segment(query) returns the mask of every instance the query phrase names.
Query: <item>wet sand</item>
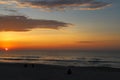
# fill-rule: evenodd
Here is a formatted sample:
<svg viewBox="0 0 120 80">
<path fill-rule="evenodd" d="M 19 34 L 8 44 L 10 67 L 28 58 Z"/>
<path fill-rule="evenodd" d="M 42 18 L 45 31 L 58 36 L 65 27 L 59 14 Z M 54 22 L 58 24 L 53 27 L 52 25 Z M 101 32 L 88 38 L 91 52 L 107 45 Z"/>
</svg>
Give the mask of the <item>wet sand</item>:
<svg viewBox="0 0 120 80">
<path fill-rule="evenodd" d="M 0 63 L 0 80 L 120 80 L 120 69 L 118 68 L 101 67 L 71 67 L 69 66 L 70 67 L 58 66 L 49 65 L 35 64 L 24 64 L 20 63 L 22 64 L 12 63 Z"/>
</svg>

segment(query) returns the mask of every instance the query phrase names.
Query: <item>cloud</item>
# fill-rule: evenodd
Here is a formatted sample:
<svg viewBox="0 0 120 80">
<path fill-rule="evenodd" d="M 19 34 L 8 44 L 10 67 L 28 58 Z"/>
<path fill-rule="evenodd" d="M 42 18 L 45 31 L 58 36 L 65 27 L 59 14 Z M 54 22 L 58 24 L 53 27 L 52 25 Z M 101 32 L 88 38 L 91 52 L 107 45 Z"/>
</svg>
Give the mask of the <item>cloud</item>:
<svg viewBox="0 0 120 80">
<path fill-rule="evenodd" d="M 0 0 L 1 2 L 0 3 L 5 4 L 8 2 L 9 3 L 14 3 L 18 5 L 20 7 L 24 7 L 39 8 L 45 10 L 65 10 L 70 9 L 75 10 L 73 9 L 78 10 L 96 10 L 104 8 L 111 5 L 110 3 L 100 1 L 94 0 L 11 0 L 11 2 L 8 0 Z"/>
<path fill-rule="evenodd" d="M 0 31 L 29 31 L 33 29 L 39 28 L 43 28 L 47 29 L 45 28 L 50 29 L 59 29 L 63 27 L 68 27 L 68 26 L 73 24 L 62 22 L 61 22 L 53 20 L 41 20 L 31 19 L 24 16 L 0 16 Z"/>
<path fill-rule="evenodd" d="M 105 43 L 115 43 L 119 44 L 120 40 L 99 40 L 97 41 L 76 41 L 77 43 L 84 44 L 97 44 L 100 43 L 98 44 Z"/>
<path fill-rule="evenodd" d="M 102 9 L 108 6 L 111 6 L 111 4 L 103 2 L 91 2 L 91 4 L 87 4 L 87 7 L 81 8 L 79 9 L 84 10 L 97 10 Z"/>
<path fill-rule="evenodd" d="M 11 0 L 0 0 L 0 4 L 7 4 L 12 3 L 10 2 L 15 0 L 13 0 L 9 1 Z"/>
<path fill-rule="evenodd" d="M 77 41 L 77 43 L 88 43 L 86 44 L 91 43 L 97 43 L 99 41 Z"/>
</svg>

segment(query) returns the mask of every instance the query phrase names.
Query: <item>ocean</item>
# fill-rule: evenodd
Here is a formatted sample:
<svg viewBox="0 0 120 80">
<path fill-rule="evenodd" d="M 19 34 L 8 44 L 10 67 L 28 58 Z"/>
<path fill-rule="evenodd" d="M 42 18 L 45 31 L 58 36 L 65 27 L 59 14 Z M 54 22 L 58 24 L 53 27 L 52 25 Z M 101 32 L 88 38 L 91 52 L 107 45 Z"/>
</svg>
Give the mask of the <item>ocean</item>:
<svg viewBox="0 0 120 80">
<path fill-rule="evenodd" d="M 47 50 L 46 51 L 44 50 L 23 50 L 25 51 L 20 50 L 18 51 L 0 51 L 0 63 L 26 63 L 43 64 L 55 65 L 68 66 L 80 66 L 84 67 L 95 66 L 100 66 L 109 67 L 120 68 L 120 51 L 75 51 L 69 50 L 71 51 L 55 50 L 57 51 L 53 50 L 49 50 L 51 51 Z"/>
</svg>

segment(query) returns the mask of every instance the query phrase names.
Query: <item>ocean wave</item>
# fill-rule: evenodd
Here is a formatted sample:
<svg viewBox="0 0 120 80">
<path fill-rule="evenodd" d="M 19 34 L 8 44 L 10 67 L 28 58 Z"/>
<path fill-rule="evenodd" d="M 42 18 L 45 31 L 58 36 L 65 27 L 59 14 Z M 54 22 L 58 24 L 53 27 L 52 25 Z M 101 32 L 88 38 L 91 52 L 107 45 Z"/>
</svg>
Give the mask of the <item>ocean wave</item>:
<svg viewBox="0 0 120 80">
<path fill-rule="evenodd" d="M 20 57 L 16 56 L 18 57 L 0 57 L 0 63 L 1 61 L 8 62 L 6 61 L 11 62 L 24 62 L 22 63 L 26 62 L 30 63 L 45 64 L 57 65 L 55 64 L 60 65 L 67 66 L 65 65 L 78 66 L 108 66 L 106 67 L 115 66 L 116 68 L 116 65 L 120 67 L 120 61 L 114 61 L 101 58 L 96 57 L 90 58 L 85 57 L 87 58 L 83 57 L 85 58 L 78 58 L 80 57 L 75 58 L 71 58 L 67 59 L 63 58 L 51 58 L 53 57 L 49 58 L 38 56 L 18 56 Z"/>
</svg>

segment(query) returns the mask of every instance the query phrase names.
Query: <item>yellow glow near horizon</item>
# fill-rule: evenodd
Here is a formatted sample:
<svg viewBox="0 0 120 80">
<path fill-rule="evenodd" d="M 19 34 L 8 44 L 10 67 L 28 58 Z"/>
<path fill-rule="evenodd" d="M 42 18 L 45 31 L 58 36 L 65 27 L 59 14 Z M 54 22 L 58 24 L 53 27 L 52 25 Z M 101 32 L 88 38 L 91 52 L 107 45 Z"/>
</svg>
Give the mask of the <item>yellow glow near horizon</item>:
<svg viewBox="0 0 120 80">
<path fill-rule="evenodd" d="M 106 37 L 107 36 L 102 36 L 102 38 L 99 38 L 99 36 L 81 33 L 82 34 L 75 32 L 77 33 L 73 32 L 75 33 L 65 30 L 67 31 L 61 30 L 58 31 L 54 30 L 32 30 L 34 31 L 24 32 L 0 32 L 0 38 L 1 36 L 0 43 L 0 48 L 4 49 L 7 48 L 11 50 L 12 49 L 20 49 L 18 48 L 27 49 L 92 49 L 103 48 L 105 46 L 108 48 L 112 46 L 117 47 L 115 46 L 120 46 L 115 42 L 113 41 L 112 43 L 111 41 L 109 42 L 105 41 L 106 42 L 98 42 L 100 41 L 104 41 L 106 39 Z M 83 41 L 83 42 L 84 43 L 79 43 L 79 41 Z M 89 43 L 85 43 L 84 41 L 88 41 L 88 42 Z M 92 41 L 90 44 L 89 40 L 90 41 Z M 112 39 L 108 37 L 109 35 L 107 38 Z"/>
<path fill-rule="evenodd" d="M 0 40 L 0 45 L 1 43 L 0 47 L 4 48 L 2 49 L 6 48 L 6 47 L 11 49 L 11 48 L 15 49 L 13 48 L 49 48 L 53 47 L 51 48 L 55 47 L 53 48 L 60 47 L 61 49 L 62 45 L 64 47 L 66 45 L 70 45 L 72 41 L 73 43 L 75 38 L 73 35 L 66 33 L 68 32 L 63 32 L 63 33 L 60 31 L 52 30 L 48 31 L 50 30 L 46 30 L 46 32 L 42 30 L 41 29 L 41 33 L 39 30 L 39 34 L 33 30 L 34 31 L 26 32 L 22 33 L 24 32 L 1 32 L 0 35 L 1 39 Z M 53 33 L 56 32 L 56 34 Z"/>
<path fill-rule="evenodd" d="M 16 36 L 14 36 L 16 35 L 10 32 L 1 32 L 0 35 L 1 33 L 0 37 L 1 35 L 1 41 L 9 41 L 14 40 Z"/>
<path fill-rule="evenodd" d="M 8 49 L 6 48 L 12 48 L 14 44 L 11 43 L 11 41 L 15 41 L 16 39 L 16 34 L 15 34 L 11 32 L 0 32 L 0 38 L 1 36 L 0 43 L 1 44 L 0 47 L 2 48 L 6 50 Z"/>
</svg>

